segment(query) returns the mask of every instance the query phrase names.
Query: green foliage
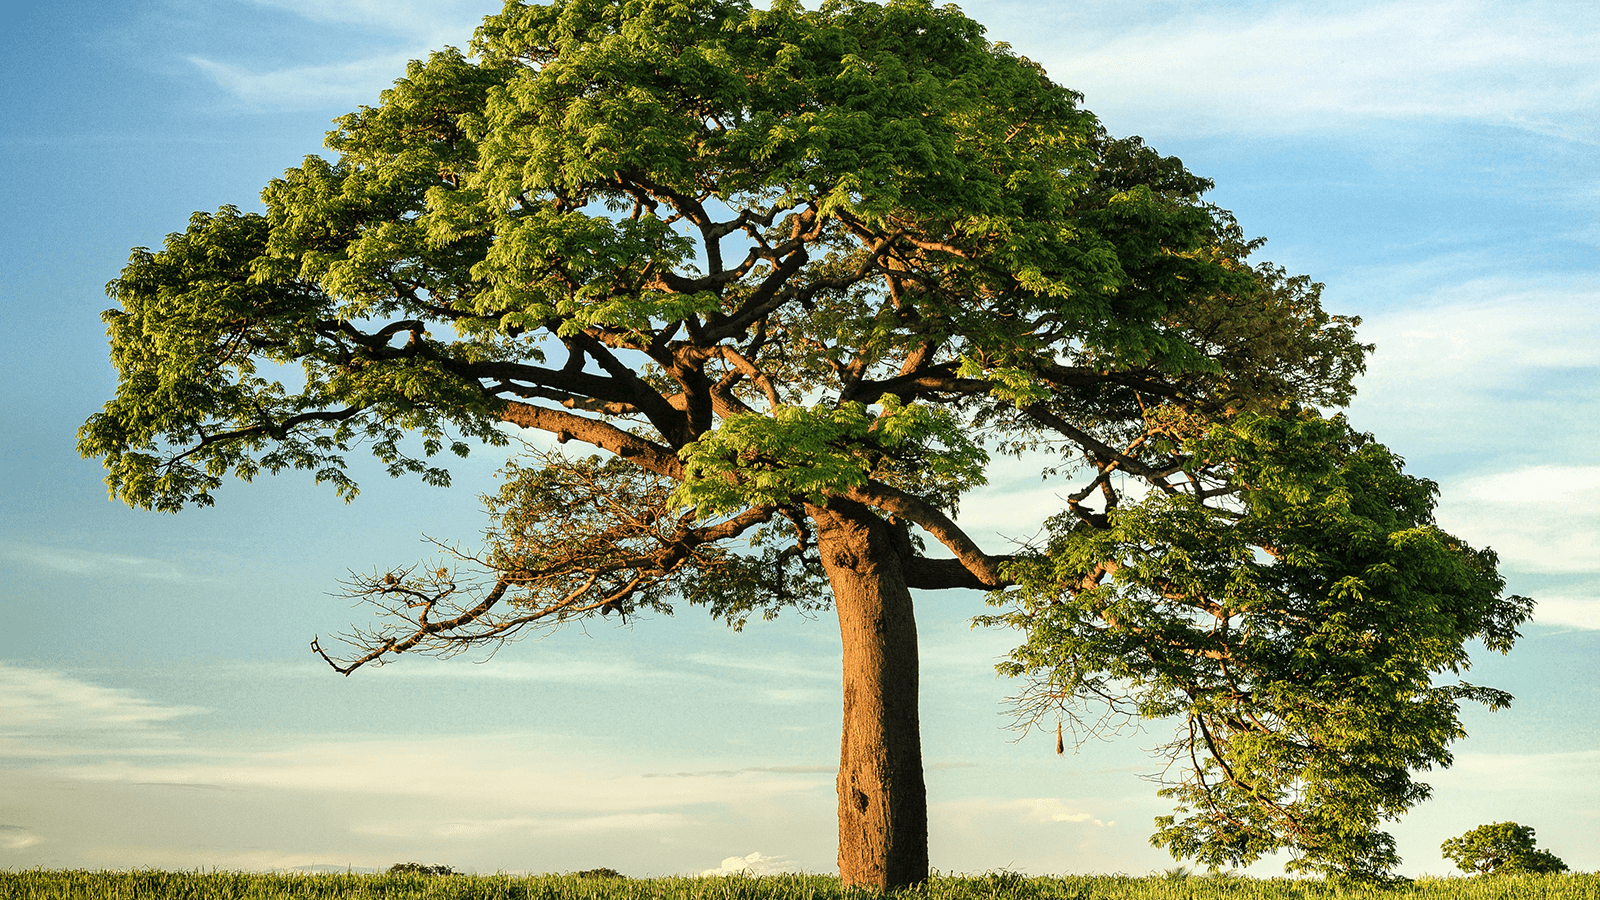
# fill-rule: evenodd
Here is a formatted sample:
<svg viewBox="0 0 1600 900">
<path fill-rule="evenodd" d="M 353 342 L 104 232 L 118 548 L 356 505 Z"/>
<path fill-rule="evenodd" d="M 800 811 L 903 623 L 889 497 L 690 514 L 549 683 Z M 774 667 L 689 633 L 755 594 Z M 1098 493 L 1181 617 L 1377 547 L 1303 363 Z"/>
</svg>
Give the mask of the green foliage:
<svg viewBox="0 0 1600 900">
<path fill-rule="evenodd" d="M 962 423 L 949 413 L 923 405 L 906 406 L 891 395 L 884 398 L 882 412 L 875 415 L 858 403 L 846 402 L 833 407 L 785 407 L 771 417 L 752 413 L 727 417 L 718 430 L 679 451 L 685 465 L 684 479 L 673 501 L 708 515 L 725 514 L 753 506 L 802 503 L 825 504 L 828 497 L 865 485 L 872 478 L 908 489 L 951 509 L 962 492 L 983 482 L 988 455 L 970 439 Z"/>
<path fill-rule="evenodd" d="M 618 871 L 608 867 L 597 868 L 578 871 L 573 874 L 580 878 L 605 879 L 626 878 Z"/>
<path fill-rule="evenodd" d="M 1537 849 L 1534 828 L 1512 822 L 1501 822 L 1477 827 L 1458 837 L 1448 839 L 1441 844 L 1442 856 L 1456 863 L 1457 867 L 1470 874 L 1543 874 L 1569 871 L 1566 864 L 1547 850 Z"/>
<path fill-rule="evenodd" d="M 1493 553 L 1474 550 L 1432 524 L 1434 484 L 1403 473 L 1399 458 L 1336 418 L 1289 411 L 1277 416 L 1244 415 L 1184 444 L 1189 470 L 1229 489 L 1230 504 L 1211 506 L 1193 494 L 1155 492 L 1139 502 L 1112 510 L 1108 527 L 1096 528 L 1065 514 L 1051 521 L 1049 547 L 1012 564 L 1019 587 L 991 598 L 1008 612 L 980 620 L 1022 629 L 1027 640 L 999 670 L 1032 680 L 1022 712 L 1036 716 L 1060 704 L 1109 703 L 1114 713 L 1178 721 L 1178 737 L 1166 748 L 1182 775 L 1161 790 L 1179 803 L 1177 815 L 1160 817 L 1153 842 L 1212 866 L 1242 866 L 1282 847 L 1295 853 L 1291 867 L 1377 878 L 1397 862 L 1392 839 L 1377 827 L 1429 795 L 1410 772 L 1450 764 L 1448 744 L 1464 735 L 1457 713 L 1463 699 L 1499 708 L 1511 699 L 1500 691 L 1442 679 L 1469 668 L 1468 641 L 1506 651 L 1532 606 L 1525 597 L 1503 599 Z"/>
<path fill-rule="evenodd" d="M 902 370 L 906 355 L 943 347 L 927 365 L 983 375 L 994 398 L 1024 403 L 1052 393 L 1041 366 L 1148 367 L 1205 378 L 1224 372 L 1212 353 L 1250 357 L 1229 379 L 1262 381 L 1268 368 L 1303 370 L 1311 392 L 1347 398 L 1353 341 L 1304 289 L 1240 266 L 1246 247 L 1226 214 L 1196 200 L 1207 183 L 1134 141 L 1114 141 L 1034 64 L 982 39 L 977 23 L 924 2 L 831 3 L 814 12 L 783 2 L 764 12 L 731 0 L 511 6 L 480 28 L 472 60 L 451 49 L 414 63 L 379 104 L 341 118 L 327 142 L 337 161 L 309 157 L 263 191 L 266 214 L 200 213 L 160 251 L 138 250 L 108 290 L 121 307 L 106 314 L 120 381 L 117 397 L 83 427 L 81 452 L 105 459 L 112 494 L 136 506 L 166 510 L 211 502 L 223 476 L 302 468 L 354 496 L 344 455 L 364 443 L 391 471 L 446 484 L 448 471 L 426 460 L 444 447 L 464 455 L 471 437 L 499 445 L 504 401 L 531 396 L 619 398 L 579 371 L 557 378 L 535 366 L 560 342 L 611 371 L 626 365 L 648 382 L 683 380 L 662 352 L 672 334 L 720 328 L 741 339 L 757 328 L 760 367 L 781 387 L 780 401 L 831 393 L 830 402 L 877 402 L 861 380 Z M 675 451 L 703 436 L 713 423 L 696 407 L 684 418 L 649 406 L 637 410 Z M 720 238 L 732 232 L 757 246 L 742 263 L 723 265 Z M 1235 314 L 1284 293 L 1303 298 L 1293 309 L 1266 304 L 1250 326 Z M 705 231 L 711 208 L 734 209 L 733 226 Z M 695 236 L 713 260 L 708 276 L 695 272 Z M 868 281 L 898 270 L 890 302 Z M 833 477 L 852 465 L 847 454 L 826 464 Z M 611 360 L 622 349 L 644 351 L 647 360 Z"/>
<path fill-rule="evenodd" d="M 1066 89 L 954 8 L 917 0 L 748 3 L 744 0 L 512 1 L 479 28 L 468 55 L 450 48 L 413 63 L 377 103 L 338 119 L 326 147 L 265 187 L 263 213 L 198 213 L 158 250 L 136 249 L 108 292 L 118 306 L 105 313 L 118 392 L 79 432 L 80 452 L 104 460 L 113 497 L 164 512 L 209 503 L 226 478 L 301 469 L 355 497 L 347 455 L 364 447 L 392 474 L 448 484 L 439 455 L 506 443 L 510 425 L 603 450 L 605 459 L 530 452 L 507 467 L 483 553 L 449 547 L 457 566 L 417 565 L 352 579 L 348 591 L 391 612 L 342 672 L 413 649 L 446 653 L 589 615 L 669 610 L 683 599 L 730 623 L 828 606 L 811 513 L 830 504 L 890 523 L 865 565 L 896 565 L 919 588 L 1018 586 L 997 599 L 1026 640 L 1003 670 L 1035 680 L 1023 699 L 1024 719 L 1098 697 L 1116 714 L 1184 721 L 1171 751 L 1196 763 L 1168 792 L 1179 812 L 1158 822 L 1157 842 L 1209 865 L 1237 864 L 1287 846 L 1302 867 L 1374 877 L 1396 860 L 1381 824 L 1427 795 L 1410 773 L 1448 762 L 1462 699 L 1503 706 L 1508 695 L 1448 679 L 1466 668 L 1468 642 L 1508 649 L 1530 601 L 1502 596 L 1494 560 L 1433 526 L 1433 485 L 1405 474 L 1393 454 L 1335 419 L 1296 411 L 1346 404 L 1366 358 L 1352 319 L 1323 311 L 1318 284 L 1265 262 L 1230 214 L 1203 200 L 1210 183 L 1134 138 L 1112 138 Z M 1090 479 L 1051 523 L 1048 547 L 1010 559 L 985 552 L 951 520 L 964 493 L 983 484 L 990 452 L 1051 451 L 1050 473 Z M 957 560 L 924 558 L 922 534 L 940 540 Z"/>
<path fill-rule="evenodd" d="M 427 875 L 451 875 L 456 874 L 452 867 L 444 865 L 430 865 L 411 862 L 393 864 L 386 872 L 391 875 L 402 874 Z"/>
</svg>

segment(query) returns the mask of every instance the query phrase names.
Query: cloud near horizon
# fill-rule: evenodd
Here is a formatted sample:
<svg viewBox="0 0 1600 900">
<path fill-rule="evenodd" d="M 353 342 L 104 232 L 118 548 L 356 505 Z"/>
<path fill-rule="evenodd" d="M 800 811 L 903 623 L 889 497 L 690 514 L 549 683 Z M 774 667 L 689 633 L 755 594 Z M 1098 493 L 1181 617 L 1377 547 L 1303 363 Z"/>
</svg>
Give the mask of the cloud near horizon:
<svg viewBox="0 0 1600 900">
<path fill-rule="evenodd" d="M 797 864 L 793 861 L 763 854 L 757 851 L 742 857 L 736 856 L 724 858 L 718 867 L 707 869 L 697 873 L 703 877 L 731 876 L 743 874 L 757 876 L 777 875 L 797 871 Z"/>
</svg>

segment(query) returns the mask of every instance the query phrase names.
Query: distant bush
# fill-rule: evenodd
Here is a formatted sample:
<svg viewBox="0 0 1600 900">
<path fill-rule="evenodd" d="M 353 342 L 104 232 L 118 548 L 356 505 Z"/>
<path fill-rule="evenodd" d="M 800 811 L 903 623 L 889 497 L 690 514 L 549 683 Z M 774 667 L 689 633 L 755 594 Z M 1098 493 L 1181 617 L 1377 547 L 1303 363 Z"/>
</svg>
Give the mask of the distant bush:
<svg viewBox="0 0 1600 900">
<path fill-rule="evenodd" d="M 450 875 L 458 874 L 450 866 L 442 865 L 428 865 L 412 862 L 396 863 L 388 869 L 388 874 Z"/>
<path fill-rule="evenodd" d="M 625 878 L 626 876 L 614 869 L 606 867 L 575 871 L 574 876 L 581 878 L 602 879 L 617 878 Z"/>
<path fill-rule="evenodd" d="M 1513 822 L 1501 822 L 1475 828 L 1458 837 L 1448 839 L 1441 844 L 1442 853 L 1464 871 L 1474 874 L 1500 873 L 1505 874 L 1525 873 L 1532 874 L 1556 873 L 1568 871 L 1566 864 L 1548 851 L 1535 848 L 1535 829 Z"/>
</svg>

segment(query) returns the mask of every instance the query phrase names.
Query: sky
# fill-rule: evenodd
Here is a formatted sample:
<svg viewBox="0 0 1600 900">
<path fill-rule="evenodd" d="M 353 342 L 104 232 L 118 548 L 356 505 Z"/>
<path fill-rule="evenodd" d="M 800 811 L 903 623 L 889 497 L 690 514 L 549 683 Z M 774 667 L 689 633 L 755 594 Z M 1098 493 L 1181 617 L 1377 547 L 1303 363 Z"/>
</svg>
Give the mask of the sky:
<svg viewBox="0 0 1600 900">
<path fill-rule="evenodd" d="M 75 430 L 116 388 L 98 312 L 131 246 L 157 246 L 195 210 L 257 207 L 260 187 L 319 146 L 332 118 L 376 97 L 412 57 L 466 41 L 491 4 L 461 0 L 13 0 L 0 15 L 7 208 L 0 241 L 0 868 L 379 869 L 406 860 L 483 872 L 547 872 L 610 866 L 634 877 L 719 870 L 836 872 L 834 773 L 840 716 L 838 628 L 826 618 L 787 617 L 734 634 L 694 610 L 619 626 L 610 620 L 507 646 L 493 657 L 410 658 L 343 679 L 309 654 L 308 641 L 367 622 L 367 611 L 338 596 L 340 578 L 427 558 L 423 536 L 471 540 L 486 524 L 476 495 L 492 489 L 499 458 L 488 450 L 453 468 L 456 486 L 441 490 L 358 467 L 363 494 L 348 506 L 302 472 L 225 485 L 214 508 L 163 516 L 109 502 L 97 463 L 77 457 Z M 1499 554 L 1509 588 L 1540 603 L 1509 656 L 1477 650 L 1469 680 L 1513 692 L 1511 710 L 1467 709 L 1452 768 L 1422 774 L 1434 796 L 1393 825 L 1406 875 L 1447 874 L 1438 843 L 1485 822 L 1519 821 L 1576 870 L 1600 870 L 1600 420 L 1600 6 L 1579 2 L 1253 2 L 970 0 L 961 8 L 1084 98 L 1114 135 L 1136 134 L 1218 184 L 1210 198 L 1269 241 L 1260 256 L 1324 283 L 1327 309 L 1363 317 L 1360 336 L 1377 347 L 1348 416 L 1441 486 L 1440 525 Z M 1158 722 L 1055 756 L 1053 735 L 1011 731 L 1004 701 L 1015 689 L 992 670 L 1017 636 L 969 625 L 985 609 L 980 593 L 947 590 L 918 596 L 932 865 L 941 872 L 1148 873 L 1177 865 L 1147 840 L 1165 806 L 1147 779 L 1170 725 Z M 963 504 L 962 524 L 980 534 L 1027 535 L 1060 504 L 1055 486 L 1012 464 Z"/>
</svg>

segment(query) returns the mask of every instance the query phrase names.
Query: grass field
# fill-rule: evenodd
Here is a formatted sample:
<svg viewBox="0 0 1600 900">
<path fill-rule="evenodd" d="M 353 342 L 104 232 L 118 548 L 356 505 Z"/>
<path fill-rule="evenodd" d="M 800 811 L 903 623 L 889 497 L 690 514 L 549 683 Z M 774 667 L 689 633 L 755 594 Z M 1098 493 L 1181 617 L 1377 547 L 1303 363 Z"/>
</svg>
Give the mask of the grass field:
<svg viewBox="0 0 1600 900">
<path fill-rule="evenodd" d="M 0 898 L 7 900 L 63 900 L 68 897 L 101 900 L 324 900 L 612 900 L 866 900 L 872 894 L 842 888 L 837 878 L 809 875 L 750 877 L 626 879 L 567 876 L 287 874 L 209 872 L 0 870 Z M 1427 879 L 1390 887 L 1353 886 L 1301 880 L 1220 877 L 1106 876 L 1029 877 L 999 874 L 935 878 L 920 888 L 896 894 L 906 900 L 1258 900 L 1353 900 L 1389 898 L 1424 900 L 1600 900 L 1600 874 Z"/>
</svg>

